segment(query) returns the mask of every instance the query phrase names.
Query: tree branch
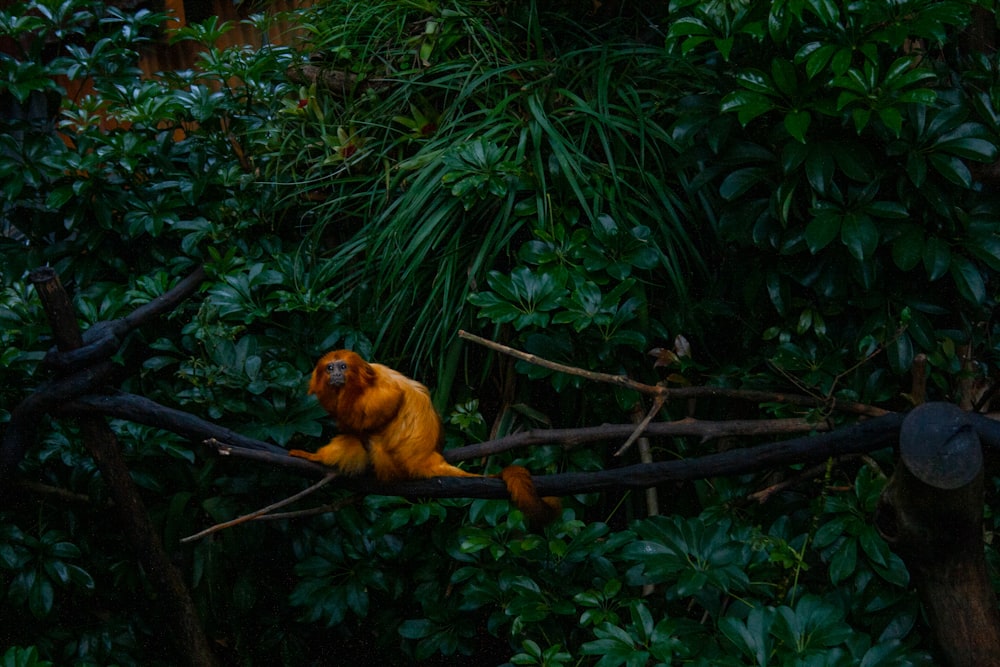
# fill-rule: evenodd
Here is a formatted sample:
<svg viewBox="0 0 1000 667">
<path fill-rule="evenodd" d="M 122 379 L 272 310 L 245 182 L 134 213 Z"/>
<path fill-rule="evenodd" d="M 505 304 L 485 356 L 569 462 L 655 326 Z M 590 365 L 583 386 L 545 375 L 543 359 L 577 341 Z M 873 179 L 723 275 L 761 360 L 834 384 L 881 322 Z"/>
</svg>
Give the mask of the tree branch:
<svg viewBox="0 0 1000 667">
<path fill-rule="evenodd" d="M 338 477 L 335 472 L 328 472 L 325 476 L 317 482 L 299 492 L 265 507 L 250 513 L 225 522 L 219 523 L 197 533 L 180 539 L 180 543 L 190 543 L 208 535 L 261 517 L 290 504 L 318 490 Z"/>
<path fill-rule="evenodd" d="M 270 443 L 251 438 L 180 410 L 161 405 L 147 398 L 123 392 L 114 392 L 106 394 L 80 396 L 50 405 L 53 412 L 64 415 L 95 414 L 118 418 L 170 431 L 196 442 L 209 444 L 222 454 L 230 454 L 303 470 L 311 470 L 316 465 L 302 459 L 288 456 L 285 449 Z M 452 463 L 484 457 L 518 448 L 542 444 L 559 444 L 570 447 L 591 442 L 620 440 L 638 431 L 634 424 L 607 424 L 599 426 L 568 429 L 533 429 L 490 441 L 447 450 L 443 456 Z M 704 441 L 729 436 L 754 436 L 824 431 L 831 427 L 826 423 L 814 423 L 801 419 L 707 421 L 686 418 L 675 422 L 650 423 L 639 431 L 640 435 L 652 437 L 697 437 Z"/>
<path fill-rule="evenodd" d="M 195 292 L 206 278 L 204 267 L 199 267 L 168 291 L 136 309 L 126 316 L 116 320 L 98 322 L 84 332 L 79 346 L 74 349 L 61 349 L 55 348 L 48 351 L 44 360 L 45 365 L 64 371 L 70 370 L 104 359 L 108 359 L 118 351 L 122 339 L 126 334 L 152 319 L 172 310 Z"/>
<path fill-rule="evenodd" d="M 667 482 L 688 481 L 718 476 L 746 474 L 799 463 L 812 463 L 842 456 L 871 452 L 895 445 L 904 415 L 893 413 L 831 432 L 681 460 L 633 465 L 593 472 L 532 476 L 538 494 L 545 496 L 561 496 L 604 491 L 615 488 L 645 488 Z M 385 483 L 366 477 L 339 477 L 334 485 L 362 494 L 372 494 L 418 498 L 453 498 L 458 497 L 503 499 L 510 498 L 502 480 L 490 477 L 476 478 L 445 477 Z M 319 464 L 265 452 L 229 447 L 227 454 L 295 468 L 314 476 L 325 476 L 330 470 Z"/>
<path fill-rule="evenodd" d="M 123 392 L 113 392 L 108 394 L 79 396 L 72 400 L 58 406 L 54 411 L 65 415 L 98 414 L 123 419 L 169 431 L 198 442 L 214 439 L 222 443 L 252 450 L 266 451 L 285 456 L 287 451 L 276 445 L 245 436 L 207 421 L 189 413 L 162 405 L 144 397 Z"/>
<path fill-rule="evenodd" d="M 631 389 L 648 395 L 661 396 L 667 401 L 697 398 L 723 398 L 743 400 L 759 403 L 774 402 L 807 407 L 825 407 L 847 413 L 873 417 L 889 414 L 887 410 L 858 402 L 837 400 L 775 392 L 704 386 L 670 388 L 660 385 L 650 385 L 633 380 L 627 376 L 593 372 L 547 360 L 460 330 L 458 336 L 499 352 L 541 367 L 560 372 Z"/>
<path fill-rule="evenodd" d="M 77 417 L 84 444 L 95 462 L 111 498 L 123 532 L 127 536 L 144 571 L 160 597 L 164 636 L 175 643 L 178 654 L 194 667 L 214 667 L 217 663 L 210 644 L 201 626 L 197 611 L 183 578 L 169 557 L 151 520 L 128 468 L 115 435 L 103 418 L 94 414 L 84 414 Z M 84 343 L 70 300 L 55 271 L 48 266 L 32 271 L 31 279 L 51 324 L 53 337 L 59 350 L 70 351 L 81 347 Z M 56 382 L 47 394 L 67 391 L 68 383 Z M 105 367 L 110 363 L 106 360 L 97 362 L 95 368 Z M 22 409 L 31 400 L 25 400 L 15 410 Z M 22 439 L 18 446 L 25 447 L 28 443 Z M 107 373 L 97 373 L 96 379 L 102 378 Z M 46 393 L 41 400 L 50 400 Z"/>
<path fill-rule="evenodd" d="M 619 440 L 629 437 L 638 430 L 634 424 L 606 424 L 601 426 L 565 429 L 533 429 L 516 433 L 494 440 L 444 451 L 444 456 L 451 463 L 495 454 L 522 447 L 544 444 L 560 444 L 566 447 L 572 447 L 592 442 Z M 650 437 L 696 437 L 704 441 L 730 436 L 759 436 L 830 430 L 830 424 L 825 422 L 816 423 L 797 418 L 782 419 L 710 421 L 686 418 L 677 421 L 648 423 L 639 434 Z"/>
</svg>

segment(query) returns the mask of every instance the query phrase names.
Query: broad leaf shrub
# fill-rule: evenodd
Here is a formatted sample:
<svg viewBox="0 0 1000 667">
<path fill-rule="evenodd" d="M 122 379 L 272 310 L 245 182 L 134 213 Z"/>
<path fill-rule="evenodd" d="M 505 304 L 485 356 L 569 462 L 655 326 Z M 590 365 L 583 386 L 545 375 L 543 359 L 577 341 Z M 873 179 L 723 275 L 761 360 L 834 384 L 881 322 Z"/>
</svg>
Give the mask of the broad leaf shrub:
<svg viewBox="0 0 1000 667">
<path fill-rule="evenodd" d="M 130 13 L 94 2 L 13 2 L 0 12 L 3 41 L 1 95 L 5 110 L 0 135 L 3 228 L 0 309 L 3 366 L 2 417 L 49 375 L 38 365 L 52 339 L 26 277 L 26 270 L 49 263 L 58 270 L 84 326 L 121 316 L 159 296 L 200 263 L 212 276 L 204 292 L 156 325 L 130 336 L 117 360 L 127 375 L 124 388 L 282 444 L 294 437 L 319 437 L 321 412 L 303 396 L 303 376 L 320 344 L 359 344 L 356 331 L 333 314 L 321 267 L 287 250 L 301 244 L 302 233 L 286 234 L 273 189 L 257 183 L 248 131 L 266 123 L 280 105 L 288 48 L 221 50 L 207 45 L 198 69 L 148 80 L 139 79 L 138 51 L 163 36 L 164 16 L 144 10 Z M 177 664 L 156 649 L 158 616 L 144 601 L 152 593 L 107 504 L 100 478 L 72 423 L 60 421 L 41 425 L 42 438 L 22 464 L 22 477 L 41 486 L 4 510 L 0 571 L 2 646 L 38 647 L 8 654 L 9 664 L 30 664 L 35 655 L 58 664 Z M 224 619 L 213 633 L 228 637 L 234 653 L 268 655 L 297 643 L 261 629 L 287 626 L 281 617 L 293 555 L 287 539 L 261 549 L 268 531 L 251 531 L 180 551 L 177 541 L 208 523 L 237 516 L 247 491 L 257 499 L 287 495 L 290 480 L 239 466 L 221 468 L 175 436 L 134 424 L 113 422 L 114 429 L 165 543 L 185 570 L 204 618 Z M 209 40 L 225 26 L 205 25 L 182 36 Z M 223 554 L 239 552 L 250 556 L 234 560 Z"/>
<path fill-rule="evenodd" d="M 294 12 L 295 39 L 258 50 L 215 46 L 230 26 L 213 18 L 173 34 L 201 51 L 194 69 L 141 80 L 137 50 L 162 34 L 162 15 L 73 0 L 14 4 L 0 13 L 0 31 L 24 49 L 0 56 L 3 103 L 0 174 L 3 202 L 0 418 L 47 376 L 38 364 L 51 339 L 24 272 L 45 262 L 57 267 L 85 326 L 149 302 L 200 263 L 210 276 L 202 292 L 156 326 L 132 335 L 117 360 L 128 372 L 125 388 L 280 444 L 311 446 L 323 436 L 322 412 L 303 396 L 304 375 L 318 351 L 338 345 L 372 353 L 433 385 L 455 444 L 530 425 L 620 422 L 639 398 L 518 364 L 519 377 L 454 343 L 457 327 L 477 328 L 548 358 L 657 381 L 646 353 L 684 334 L 695 357 L 675 359 L 669 381 L 783 387 L 790 379 L 820 395 L 905 406 L 899 385 L 917 352 L 928 355 L 935 395 L 956 400 L 969 351 L 984 376 L 993 366 L 989 309 L 997 260 L 996 205 L 975 176 L 997 153 L 997 60 L 955 48 L 968 8 L 954 2 L 679 2 L 636 15 L 583 14 L 572 6 L 375 3 L 332 2 Z M 337 509 L 316 519 L 248 524 L 187 547 L 179 538 L 291 494 L 302 482 L 261 466 L 214 459 L 170 434 L 116 420 L 112 423 L 165 542 L 186 574 L 210 635 L 240 664 L 306 664 L 337 655 L 347 662 L 481 664 L 930 665 L 926 634 L 906 571 L 869 523 L 889 457 L 836 467 L 756 506 L 745 500 L 762 482 L 750 476 L 665 488 L 664 516 L 643 518 L 629 494 L 568 498 L 563 516 L 541 534 L 527 532 L 521 514 L 499 501 L 322 498 Z M 0 543 L 4 664 L 174 664 L 159 651 L 147 583 L 106 506 L 99 477 L 72 424 L 56 420 L 23 464 L 23 477 L 44 484 L 26 503 L 4 508 Z M 540 447 L 521 460 L 538 472 L 612 466 L 599 449 Z M 308 63 L 346 77 L 339 90 L 294 73 Z M 658 457 L 694 455 L 698 445 L 659 442 Z M 68 84 L 82 83 L 85 93 L 58 99 Z M 264 31 L 272 17 L 252 15 L 246 21 Z"/>
<path fill-rule="evenodd" d="M 979 323 L 992 306 L 991 275 L 998 268 L 996 198 L 974 176 L 977 166 L 993 163 L 997 156 L 996 114 L 988 91 L 994 89 L 993 66 L 967 53 L 956 37 L 971 19 L 969 4 L 957 2 L 849 3 L 791 1 L 746 7 L 737 3 L 672 3 L 679 15 L 668 31 L 667 48 L 717 68 L 716 85 L 685 101 L 690 109 L 673 128 L 687 159 L 699 166 L 698 190 L 713 197 L 720 235 L 738 251 L 729 254 L 743 282 L 741 298 L 762 334 L 774 364 L 823 395 L 844 395 L 875 403 L 893 397 L 917 354 L 928 355 L 935 389 L 946 399 L 971 401 L 956 383 L 955 347 L 962 347 L 986 372 L 994 366 L 992 347 Z"/>
</svg>

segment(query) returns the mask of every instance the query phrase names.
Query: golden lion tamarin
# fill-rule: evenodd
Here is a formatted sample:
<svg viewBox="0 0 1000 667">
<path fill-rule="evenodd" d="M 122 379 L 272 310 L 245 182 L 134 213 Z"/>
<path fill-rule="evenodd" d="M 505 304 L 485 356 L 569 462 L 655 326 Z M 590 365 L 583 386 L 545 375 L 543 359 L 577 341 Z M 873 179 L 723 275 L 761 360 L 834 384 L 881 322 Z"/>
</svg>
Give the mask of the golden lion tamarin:
<svg viewBox="0 0 1000 667">
<path fill-rule="evenodd" d="M 336 350 L 326 354 L 316 363 L 309 386 L 309 393 L 315 395 L 324 409 L 336 420 L 340 433 L 314 453 L 292 449 L 289 454 L 336 468 L 346 475 L 360 474 L 370 466 L 379 480 L 388 481 L 428 478 L 437 476 L 480 477 L 449 464 L 442 455 L 442 425 L 425 386 L 384 365 L 368 363 L 351 350 Z M 511 498 L 533 526 L 543 525 L 555 518 L 561 508 L 557 498 L 538 498 L 529 472 L 521 466 L 509 466 L 498 475 L 505 483 Z"/>
</svg>

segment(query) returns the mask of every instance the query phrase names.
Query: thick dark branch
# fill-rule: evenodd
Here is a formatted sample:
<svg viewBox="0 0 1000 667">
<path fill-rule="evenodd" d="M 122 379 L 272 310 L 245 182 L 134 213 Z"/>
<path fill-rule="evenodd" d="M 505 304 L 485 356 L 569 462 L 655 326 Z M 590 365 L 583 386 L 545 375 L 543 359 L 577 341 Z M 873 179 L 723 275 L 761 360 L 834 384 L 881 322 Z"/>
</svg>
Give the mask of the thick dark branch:
<svg viewBox="0 0 1000 667">
<path fill-rule="evenodd" d="M 213 440 L 222 445 L 275 454 L 279 459 L 287 458 L 281 447 L 245 436 L 182 411 L 161 405 L 147 398 L 122 392 L 114 392 L 109 394 L 80 396 L 57 406 L 61 414 L 101 414 L 171 431 L 197 442 Z M 636 431 L 633 424 L 607 424 L 602 426 L 571 429 L 535 429 L 490 441 L 444 451 L 445 458 L 452 463 L 483 457 L 523 447 L 540 444 L 576 445 L 592 442 L 623 440 Z M 641 433 L 651 437 L 696 437 L 706 440 L 726 436 L 753 436 L 826 430 L 830 427 L 824 423 L 818 424 L 799 419 L 708 421 L 686 419 L 675 422 L 651 423 Z M 299 465 L 305 462 L 301 459 L 292 459 Z"/>
<path fill-rule="evenodd" d="M 178 305 L 196 292 L 206 278 L 206 274 L 204 268 L 200 266 L 189 275 L 180 281 L 177 285 L 148 303 L 138 307 L 130 314 L 122 318 L 128 330 L 136 328 L 156 317 L 167 312 L 174 310 Z"/>
<path fill-rule="evenodd" d="M 199 267 L 174 287 L 151 301 L 137 308 L 128 315 L 120 319 L 96 323 L 83 333 L 81 343 L 74 349 L 61 350 L 54 348 L 47 353 L 44 361 L 47 365 L 62 370 L 71 370 L 98 360 L 110 358 L 119 348 L 123 337 L 131 331 L 161 314 L 169 312 L 194 293 L 206 278 L 204 269 Z"/>
<path fill-rule="evenodd" d="M 99 322 L 81 335 L 77 326 L 76 317 L 55 271 L 50 267 L 42 267 L 31 272 L 31 279 L 46 310 L 58 347 L 48 353 L 45 360 L 62 371 L 73 373 L 45 384 L 14 408 L 0 445 L 0 485 L 4 482 L 22 459 L 29 445 L 35 441 L 37 426 L 42 414 L 64 406 L 73 398 L 97 390 L 111 372 L 111 366 L 107 361 L 119 349 L 121 337 L 130 330 L 175 307 L 194 292 L 205 279 L 205 271 L 200 267 L 169 291 L 121 319 L 108 322 Z"/>
<path fill-rule="evenodd" d="M 219 426 L 183 411 L 161 405 L 147 398 L 121 392 L 116 392 L 108 394 L 80 396 L 59 406 L 57 411 L 62 414 L 96 414 L 123 419 L 173 432 L 197 442 L 213 439 L 226 444 L 247 449 L 276 453 L 283 457 L 287 456 L 284 449 L 275 445 L 248 437 L 226 428 Z"/>
<path fill-rule="evenodd" d="M 491 455 L 522 447 L 543 444 L 561 444 L 565 446 L 575 446 L 591 442 L 624 440 L 637 431 L 634 424 L 606 424 L 595 427 L 564 429 L 534 429 L 517 433 L 490 441 L 448 450 L 444 453 L 446 459 L 452 463 Z M 812 422 L 802 419 L 704 421 L 690 418 L 677 421 L 650 423 L 638 434 L 649 437 L 697 437 L 704 441 L 729 436 L 756 436 L 829 430 L 829 424 Z"/>
<path fill-rule="evenodd" d="M 0 446 L 0 485 L 5 485 L 26 453 L 28 447 L 36 441 L 37 427 L 42 415 L 64 404 L 75 396 L 90 391 L 101 384 L 112 368 L 111 362 L 103 362 L 44 385 L 38 389 L 13 409 Z M 7 490 L 0 488 L 0 495 Z"/>
<path fill-rule="evenodd" d="M 986 416 L 982 414 L 973 412 L 974 413 L 968 413 L 967 417 L 975 429 L 982 443 L 990 447 L 1000 449 L 1000 421 Z"/>
<path fill-rule="evenodd" d="M 542 496 L 560 496 L 603 491 L 615 488 L 645 488 L 666 482 L 687 481 L 718 476 L 745 474 L 800 463 L 811 463 L 841 456 L 869 452 L 895 445 L 904 415 L 895 413 L 832 432 L 752 447 L 732 450 L 690 459 L 634 465 L 594 472 L 534 476 L 535 487 Z M 380 483 L 369 477 L 340 478 L 333 484 L 359 493 L 413 497 L 434 497 L 509 498 L 503 482 L 494 478 L 439 477 L 430 479 L 391 483 Z M 279 465 L 290 464 L 295 458 L 262 452 L 253 452 L 232 448 L 226 453 Z M 329 470 L 318 464 L 297 462 L 294 467 L 317 476 L 324 476 Z"/>
<path fill-rule="evenodd" d="M 591 473 L 570 473 L 552 476 L 559 479 L 551 482 L 544 476 L 535 478 L 536 487 L 541 495 L 561 495 L 599 491 L 620 486 L 642 488 L 669 481 L 684 481 L 720 476 L 752 473 L 798 463 L 811 463 L 850 454 L 869 452 L 895 445 L 904 415 L 894 413 L 832 432 L 752 447 L 736 449 L 695 458 L 674 461 L 635 465 Z"/>
<path fill-rule="evenodd" d="M 539 492 L 548 495 L 568 495 L 619 487 L 646 488 L 663 482 L 697 479 L 721 475 L 742 474 L 797 463 L 806 463 L 843 455 L 870 451 L 894 444 L 903 415 L 891 414 L 833 432 L 679 461 L 636 465 L 589 473 L 575 473 L 535 477 Z M 280 447 L 242 435 L 179 410 L 163 406 L 143 397 L 118 392 L 113 394 L 78 397 L 59 406 L 58 412 L 64 414 L 97 414 L 125 419 L 174 432 L 190 439 L 216 447 L 220 453 L 293 469 L 302 474 L 322 476 L 330 471 L 323 466 L 290 456 Z M 507 498 L 503 482 L 488 478 L 439 478 L 382 485 L 369 478 L 337 480 L 337 485 L 360 492 L 421 497 L 470 497 Z M 517 447 L 552 442 L 576 444 L 627 437 L 635 428 L 630 424 L 574 429 L 540 429 L 490 442 L 449 450 L 445 454 L 451 463 L 476 458 Z M 691 436 L 705 438 L 738 434 L 744 435 L 813 430 L 822 426 L 796 420 L 780 420 L 713 422 L 686 419 L 678 422 L 650 424 L 643 434 L 654 436 Z"/>
</svg>

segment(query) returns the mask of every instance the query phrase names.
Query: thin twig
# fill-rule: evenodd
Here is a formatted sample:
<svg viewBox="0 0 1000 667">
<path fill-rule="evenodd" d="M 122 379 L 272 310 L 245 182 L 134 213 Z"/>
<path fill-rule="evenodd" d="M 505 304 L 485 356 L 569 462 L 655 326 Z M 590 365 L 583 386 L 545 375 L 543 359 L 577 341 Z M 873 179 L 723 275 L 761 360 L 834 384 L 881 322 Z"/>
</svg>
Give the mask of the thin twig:
<svg viewBox="0 0 1000 667">
<path fill-rule="evenodd" d="M 593 372 L 546 360 L 461 330 L 458 336 L 515 358 L 552 370 L 628 388 L 648 395 L 663 396 L 665 401 L 698 398 L 718 398 L 743 400 L 758 403 L 774 402 L 811 408 L 825 407 L 829 410 L 872 417 L 884 416 L 890 411 L 863 403 L 832 398 L 828 400 L 821 397 L 790 394 L 779 392 L 707 386 L 695 386 L 671 388 L 660 385 L 651 385 L 638 382 L 626 376 Z"/>
<path fill-rule="evenodd" d="M 499 352 L 541 367 L 560 372 L 581 377 L 595 381 L 619 385 L 647 394 L 658 395 L 664 392 L 666 388 L 641 383 L 631 379 L 628 376 L 595 372 L 554 362 L 469 333 L 459 329 L 458 336 Z"/>
<path fill-rule="evenodd" d="M 291 496 L 251 513 L 236 518 L 232 520 L 214 525 L 193 535 L 181 539 L 180 543 L 188 543 L 202 538 L 208 535 L 261 517 L 268 514 L 274 510 L 288 505 L 318 490 L 339 476 L 331 472 L 309 487 Z"/>
<path fill-rule="evenodd" d="M 358 495 L 352 495 L 334 502 L 306 509 L 279 513 L 273 513 L 254 518 L 255 521 L 278 520 L 283 520 L 300 518 L 335 512 L 348 505 L 358 502 L 362 497 Z"/>
<path fill-rule="evenodd" d="M 666 399 L 662 396 L 655 396 L 653 405 L 646 415 L 638 424 L 635 430 L 626 441 L 614 454 L 615 457 L 620 456 L 628 450 L 631 446 L 645 431 L 654 417 L 662 408 Z"/>
<path fill-rule="evenodd" d="M 824 471 L 829 463 L 825 462 L 800 472 L 793 476 L 752 493 L 748 495 L 748 499 L 753 500 L 762 505 L 769 500 L 771 496 L 783 490 L 800 484 L 813 478 Z M 854 458 L 855 455 L 848 455 L 841 458 L 842 461 Z"/>
</svg>

